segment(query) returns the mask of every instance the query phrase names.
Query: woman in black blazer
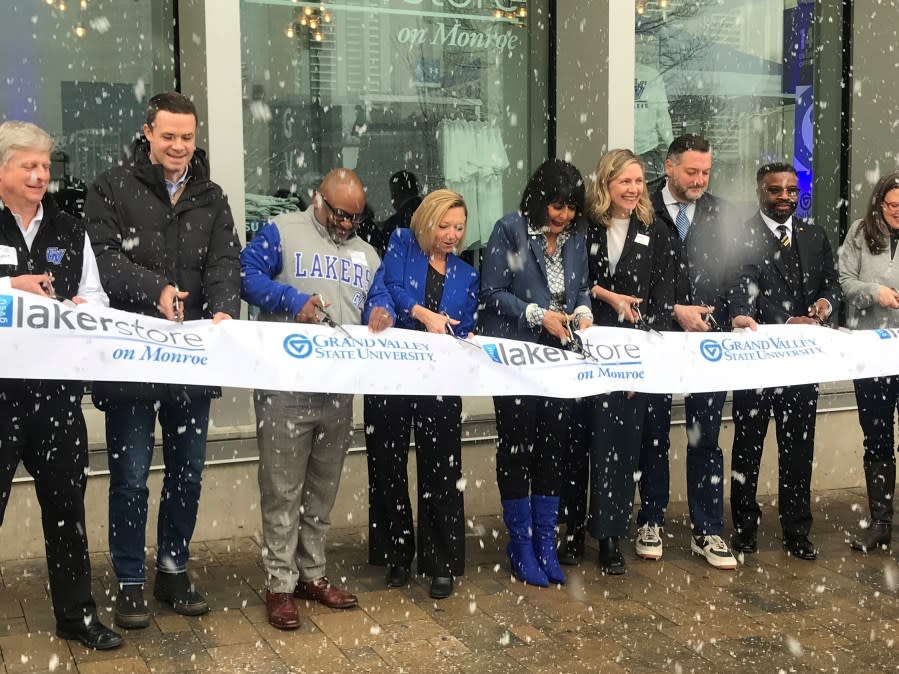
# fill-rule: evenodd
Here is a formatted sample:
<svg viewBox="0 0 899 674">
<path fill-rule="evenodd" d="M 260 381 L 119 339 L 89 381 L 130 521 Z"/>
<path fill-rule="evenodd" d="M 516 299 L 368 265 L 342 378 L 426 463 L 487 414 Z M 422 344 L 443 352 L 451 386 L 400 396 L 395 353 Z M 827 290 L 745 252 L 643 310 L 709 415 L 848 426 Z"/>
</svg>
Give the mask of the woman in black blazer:
<svg viewBox="0 0 899 674">
<path fill-rule="evenodd" d="M 668 330 L 675 298 L 677 259 L 666 227 L 655 219 L 644 181 L 643 164 L 639 157 L 627 149 L 615 149 L 600 158 L 587 197 L 587 250 L 594 325 L 638 328 Z M 631 392 L 616 392 L 593 397 L 583 402 L 589 446 L 590 512 L 586 528 L 599 542 L 599 562 L 603 572 L 612 575 L 624 573 L 625 565 L 619 547 L 619 538 L 628 535 L 634 499 L 634 474 L 637 469 L 646 404 L 646 395 Z M 567 508 L 572 515 L 585 510 L 583 503 L 586 497 L 587 456 L 582 452 L 570 457 Z M 583 553 L 584 523 L 569 516 L 567 547 L 562 556 L 565 561 L 577 561 Z"/>
</svg>

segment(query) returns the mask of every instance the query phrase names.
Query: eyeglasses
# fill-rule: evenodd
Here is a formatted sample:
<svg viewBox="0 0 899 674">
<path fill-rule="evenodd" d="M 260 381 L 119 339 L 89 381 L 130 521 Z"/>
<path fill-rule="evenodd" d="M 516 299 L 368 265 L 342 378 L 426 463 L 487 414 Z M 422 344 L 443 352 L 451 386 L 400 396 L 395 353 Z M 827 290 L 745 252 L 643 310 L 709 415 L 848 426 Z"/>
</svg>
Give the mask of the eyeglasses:
<svg viewBox="0 0 899 674">
<path fill-rule="evenodd" d="M 800 192 L 799 187 L 778 187 L 771 186 L 763 188 L 769 196 L 775 197 L 780 195 L 785 191 L 790 198 L 795 198 L 799 196 Z"/>
<path fill-rule="evenodd" d="M 882 204 L 883 209 L 888 211 L 895 212 L 899 211 L 899 202 L 888 202 L 884 201 Z"/>
<path fill-rule="evenodd" d="M 319 193 L 323 202 L 331 212 L 336 221 L 347 221 L 351 223 L 355 226 L 362 224 L 365 220 L 365 213 L 350 213 L 338 208 L 333 207 L 324 196 Z"/>
</svg>

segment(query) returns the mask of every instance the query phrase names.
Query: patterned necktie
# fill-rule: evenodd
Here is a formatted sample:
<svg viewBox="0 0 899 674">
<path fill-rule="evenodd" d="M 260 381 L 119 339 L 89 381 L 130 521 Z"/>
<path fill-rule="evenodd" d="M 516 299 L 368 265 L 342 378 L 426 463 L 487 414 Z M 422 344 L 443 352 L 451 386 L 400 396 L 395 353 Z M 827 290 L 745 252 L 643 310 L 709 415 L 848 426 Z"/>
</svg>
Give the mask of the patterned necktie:
<svg viewBox="0 0 899 674">
<path fill-rule="evenodd" d="M 786 226 L 782 224 L 777 227 L 777 231 L 781 245 L 785 248 L 790 248 L 791 244 L 791 239 Z"/>
<path fill-rule="evenodd" d="M 690 226 L 690 222 L 687 216 L 686 211 L 689 205 L 682 203 L 678 203 L 678 212 L 675 220 L 675 224 L 681 240 L 685 240 Z"/>
</svg>

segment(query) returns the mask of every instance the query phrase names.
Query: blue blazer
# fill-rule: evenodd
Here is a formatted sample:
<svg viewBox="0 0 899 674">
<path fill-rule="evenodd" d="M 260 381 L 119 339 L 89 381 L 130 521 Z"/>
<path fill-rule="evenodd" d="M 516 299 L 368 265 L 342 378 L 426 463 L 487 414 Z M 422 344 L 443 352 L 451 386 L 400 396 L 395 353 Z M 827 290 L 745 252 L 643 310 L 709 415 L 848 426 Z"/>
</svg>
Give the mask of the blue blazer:
<svg viewBox="0 0 899 674">
<path fill-rule="evenodd" d="M 541 235 L 533 236 L 528 235 L 527 221 L 519 212 L 506 215 L 496 223 L 487 245 L 481 267 L 482 279 L 480 297 L 479 328 L 484 335 L 535 342 L 542 331 L 542 326 L 529 327 L 525 314 L 527 305 L 533 303 L 545 309 L 551 304 Z M 565 312 L 571 314 L 578 306 L 591 307 L 588 283 L 588 264 L 585 237 L 582 231 L 574 230 L 562 249 L 562 256 L 565 279 Z"/>
<path fill-rule="evenodd" d="M 421 329 L 423 325 L 413 318 L 410 313 L 415 303 L 424 306 L 425 292 L 429 261 L 428 256 L 420 247 L 412 231 L 406 228 L 398 228 L 391 234 L 384 258 L 373 280 L 364 309 L 363 322 L 367 323 L 371 310 L 376 307 L 384 307 L 392 315 L 395 327 L 409 329 Z M 455 255 L 447 255 L 444 289 L 438 310 L 461 322 L 454 327 L 455 334 L 463 338 L 474 330 L 478 303 L 479 275 L 474 268 Z"/>
</svg>

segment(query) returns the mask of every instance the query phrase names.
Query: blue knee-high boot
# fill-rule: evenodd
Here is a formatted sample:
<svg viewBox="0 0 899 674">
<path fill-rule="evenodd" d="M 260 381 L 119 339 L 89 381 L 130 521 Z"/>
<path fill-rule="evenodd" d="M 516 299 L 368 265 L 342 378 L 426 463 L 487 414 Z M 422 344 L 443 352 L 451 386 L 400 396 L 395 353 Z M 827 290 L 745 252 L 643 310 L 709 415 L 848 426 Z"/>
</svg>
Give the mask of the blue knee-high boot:
<svg viewBox="0 0 899 674">
<path fill-rule="evenodd" d="M 532 495 L 531 500 L 531 505 L 533 525 L 533 545 L 538 564 L 545 573 L 549 581 L 554 584 L 566 584 L 566 578 L 558 559 L 556 547 L 556 524 L 560 501 L 559 497 Z"/>
<path fill-rule="evenodd" d="M 513 574 L 519 580 L 525 583 L 546 588 L 549 583 L 547 576 L 538 563 L 533 544 L 531 531 L 532 521 L 530 500 L 526 497 L 517 499 L 509 499 L 501 501 L 504 520 L 509 532 L 510 540 L 507 547 L 507 552 Z"/>
</svg>

